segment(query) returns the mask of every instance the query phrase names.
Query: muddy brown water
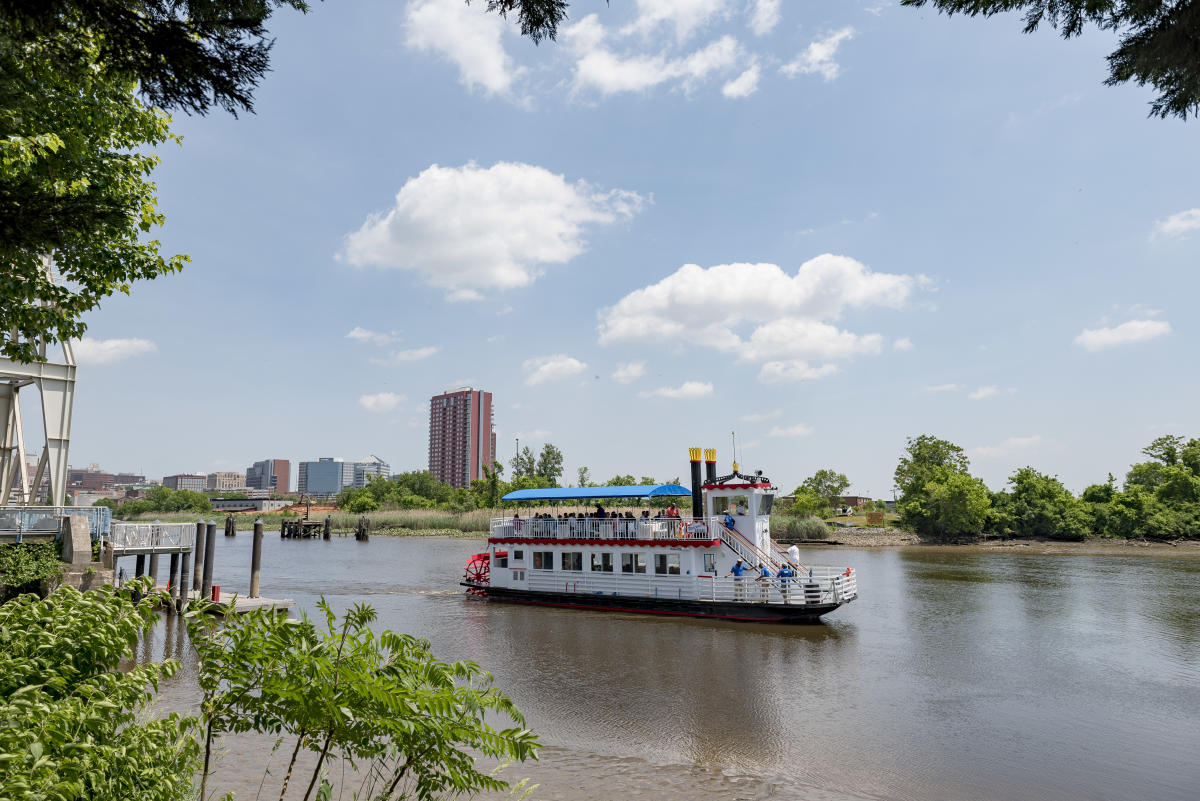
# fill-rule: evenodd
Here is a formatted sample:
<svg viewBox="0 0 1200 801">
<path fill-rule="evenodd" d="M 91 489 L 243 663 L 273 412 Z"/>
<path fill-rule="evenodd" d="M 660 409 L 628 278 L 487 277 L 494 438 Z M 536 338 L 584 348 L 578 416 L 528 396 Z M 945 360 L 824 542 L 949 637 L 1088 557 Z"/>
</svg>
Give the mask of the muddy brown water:
<svg viewBox="0 0 1200 801">
<path fill-rule="evenodd" d="M 483 548 L 481 540 L 374 537 L 368 544 L 349 539 L 295 541 L 266 536 L 262 594 L 295 600 L 310 612 L 321 594 L 338 610 L 365 601 L 379 610 L 378 626 L 425 636 L 443 660 L 473 659 L 487 668 L 523 711 L 546 747 L 540 762 L 510 767 L 505 776 L 528 776 L 539 785 L 532 798 L 589 801 L 613 799 L 897 799 L 930 800 L 1200 799 L 1200 557 L 1037 555 L 908 548 L 868 551 L 811 548 L 802 554 L 809 563 L 857 567 L 861 597 L 814 626 L 787 627 L 506 605 L 466 598 L 457 585 L 467 555 Z M 195 702 L 194 664 L 179 624 L 164 620 L 139 647 L 141 659 L 177 658 L 184 669 L 162 688 L 162 705 L 183 710 Z M 258 792 L 271 740 L 240 739 L 227 742 L 216 788 L 252 800 Z M 225 591 L 248 587 L 250 533 L 217 539 L 215 578 Z M 262 797 L 277 797 L 279 782 L 272 776 Z"/>
</svg>

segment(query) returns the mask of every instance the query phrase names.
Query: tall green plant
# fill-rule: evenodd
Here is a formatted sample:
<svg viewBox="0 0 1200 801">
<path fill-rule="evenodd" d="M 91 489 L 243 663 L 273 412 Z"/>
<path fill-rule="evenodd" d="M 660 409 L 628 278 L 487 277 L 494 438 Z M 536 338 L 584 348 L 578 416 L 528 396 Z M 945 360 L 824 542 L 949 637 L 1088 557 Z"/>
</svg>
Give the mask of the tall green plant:
<svg viewBox="0 0 1200 801">
<path fill-rule="evenodd" d="M 388 631 L 375 635 L 368 626 L 377 616 L 371 607 L 357 604 L 339 620 L 322 599 L 323 628 L 306 618 L 290 620 L 265 612 L 227 617 L 223 626 L 199 612 L 189 616 L 189 629 L 198 657 L 206 748 L 205 765 L 209 765 L 215 737 L 221 733 L 251 730 L 273 733 L 292 740 L 291 754 L 278 797 L 285 798 L 302 748 L 318 755 L 308 776 L 304 800 L 329 794 L 325 765 L 341 759 L 359 767 L 362 778 L 356 797 L 376 800 L 408 798 L 431 799 L 505 790 L 508 782 L 476 769 L 476 756 L 508 761 L 535 758 L 539 746 L 513 702 L 491 685 L 491 677 L 472 662 L 443 663 L 433 656 L 428 641 Z M 489 719 L 494 716 L 509 725 L 497 729 Z M 207 792 L 208 770 L 203 771 L 202 792 Z"/>
<path fill-rule="evenodd" d="M 84 594 L 70 587 L 60 588 L 43 601 L 28 593 L 0 606 L 0 798 L 27 801 L 109 801 L 169 801 L 193 797 L 192 779 L 199 750 L 194 735 L 196 719 L 172 715 L 149 717 L 147 708 L 161 679 L 172 677 L 178 668 L 177 662 L 141 665 L 128 670 L 119 669 L 121 661 L 131 659 L 138 636 L 153 624 L 150 598 L 135 603 L 131 590 L 150 591 L 148 579 L 118 591 L 110 587 Z"/>
</svg>

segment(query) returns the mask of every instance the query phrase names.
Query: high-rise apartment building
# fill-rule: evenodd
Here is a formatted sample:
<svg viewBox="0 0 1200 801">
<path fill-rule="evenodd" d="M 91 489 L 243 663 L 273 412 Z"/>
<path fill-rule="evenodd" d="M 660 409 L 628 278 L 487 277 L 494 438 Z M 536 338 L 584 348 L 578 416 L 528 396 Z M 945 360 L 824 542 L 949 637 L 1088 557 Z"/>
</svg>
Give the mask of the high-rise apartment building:
<svg viewBox="0 0 1200 801">
<path fill-rule="evenodd" d="M 496 447 L 493 410 L 491 393 L 464 387 L 450 390 L 431 398 L 429 437 L 429 469 L 438 479 L 455 487 L 469 487 L 471 481 L 483 477 L 483 468 L 492 464 L 495 459 Z"/>
<path fill-rule="evenodd" d="M 290 461 L 280 459 L 271 459 L 255 463 L 246 470 L 245 477 L 245 486 L 255 489 L 271 490 L 280 493 L 288 493 L 290 486 Z"/>
</svg>

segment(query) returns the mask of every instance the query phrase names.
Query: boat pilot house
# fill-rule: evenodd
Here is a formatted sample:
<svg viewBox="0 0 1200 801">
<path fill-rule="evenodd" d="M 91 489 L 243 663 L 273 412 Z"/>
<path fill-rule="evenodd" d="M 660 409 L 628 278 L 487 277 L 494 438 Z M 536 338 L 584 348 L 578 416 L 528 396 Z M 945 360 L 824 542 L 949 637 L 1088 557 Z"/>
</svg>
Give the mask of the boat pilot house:
<svg viewBox="0 0 1200 801">
<path fill-rule="evenodd" d="M 810 622 L 857 597 L 857 583 L 854 568 L 813 567 L 800 562 L 798 548 L 783 549 L 770 537 L 770 515 L 776 489 L 761 472 L 743 476 L 735 461 L 732 474 L 717 477 L 715 449 L 704 450 L 707 476 L 701 479 L 701 448 L 690 449 L 692 488 L 675 484 L 537 489 L 512 491 L 502 499 L 531 504 L 491 521 L 487 551 L 470 557 L 463 583 L 473 595 L 496 601 L 769 622 Z M 690 515 L 680 510 L 675 499 L 690 507 Z"/>
</svg>

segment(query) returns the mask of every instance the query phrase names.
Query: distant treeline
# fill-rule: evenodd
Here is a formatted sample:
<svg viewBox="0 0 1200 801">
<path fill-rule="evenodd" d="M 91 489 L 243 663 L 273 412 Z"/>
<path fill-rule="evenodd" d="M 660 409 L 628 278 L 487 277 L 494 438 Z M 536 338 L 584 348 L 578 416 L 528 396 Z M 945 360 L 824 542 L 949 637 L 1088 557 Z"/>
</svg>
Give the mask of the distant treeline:
<svg viewBox="0 0 1200 801">
<path fill-rule="evenodd" d="M 1143 538 L 1164 540 L 1200 537 L 1200 439 L 1166 435 L 1155 439 L 1142 451 L 1150 460 L 1132 465 L 1119 486 L 1111 473 L 1105 483 L 1089 485 L 1078 498 L 1055 477 L 1028 467 L 1019 468 L 1009 477 L 1006 488 L 995 493 L 969 472 L 969 462 L 961 446 L 927 435 L 908 439 L 906 450 L 895 471 L 895 484 L 901 495 L 898 505 L 902 525 L 928 537 L 943 539 L 973 538 L 981 535 L 1079 540 L 1095 537 Z"/>
</svg>

